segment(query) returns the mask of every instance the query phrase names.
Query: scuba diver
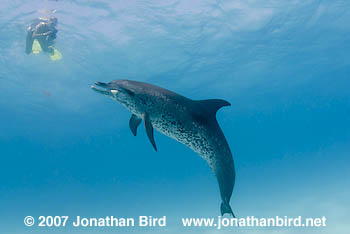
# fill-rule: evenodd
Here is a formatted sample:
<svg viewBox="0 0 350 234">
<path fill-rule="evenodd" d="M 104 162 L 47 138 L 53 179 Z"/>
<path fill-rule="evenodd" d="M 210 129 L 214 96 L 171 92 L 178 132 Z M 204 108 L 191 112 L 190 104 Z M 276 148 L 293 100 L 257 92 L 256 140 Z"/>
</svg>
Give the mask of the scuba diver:
<svg viewBox="0 0 350 234">
<path fill-rule="evenodd" d="M 26 43 L 26 47 L 25 51 L 27 55 L 31 53 L 37 54 L 43 51 L 49 54 L 50 57 L 53 61 L 61 59 L 62 57 L 61 53 L 54 47 L 54 40 L 56 39 L 57 29 L 55 28 L 57 24 L 57 17 L 51 17 L 49 18 L 39 18 L 33 21 L 33 22 L 27 29 Z"/>
</svg>

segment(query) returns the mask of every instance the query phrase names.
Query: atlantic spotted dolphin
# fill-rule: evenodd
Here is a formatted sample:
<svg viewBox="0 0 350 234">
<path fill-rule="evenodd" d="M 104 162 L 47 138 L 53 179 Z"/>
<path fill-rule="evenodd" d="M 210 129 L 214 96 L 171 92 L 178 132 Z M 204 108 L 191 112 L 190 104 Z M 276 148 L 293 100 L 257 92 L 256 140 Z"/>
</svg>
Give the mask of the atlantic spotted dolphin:
<svg viewBox="0 0 350 234">
<path fill-rule="evenodd" d="M 222 106 L 230 106 L 229 102 L 219 99 L 199 100 L 192 100 L 168 90 L 151 84 L 128 80 L 116 80 L 108 83 L 94 82 L 97 87 L 91 86 L 92 90 L 107 96 L 120 103 L 132 113 L 129 123 L 132 133 L 136 136 L 137 132 L 137 128 L 143 120 L 147 135 L 156 152 L 157 149 L 153 134 L 153 128 L 167 136 L 172 138 L 184 144 L 200 155 L 209 165 L 211 169 L 216 176 L 219 186 L 222 201 L 221 206 L 221 215 L 228 213 L 234 215 L 229 204 L 233 189 L 235 180 L 235 173 L 232 155 L 229 146 L 221 129 L 216 119 L 216 113 Z"/>
</svg>

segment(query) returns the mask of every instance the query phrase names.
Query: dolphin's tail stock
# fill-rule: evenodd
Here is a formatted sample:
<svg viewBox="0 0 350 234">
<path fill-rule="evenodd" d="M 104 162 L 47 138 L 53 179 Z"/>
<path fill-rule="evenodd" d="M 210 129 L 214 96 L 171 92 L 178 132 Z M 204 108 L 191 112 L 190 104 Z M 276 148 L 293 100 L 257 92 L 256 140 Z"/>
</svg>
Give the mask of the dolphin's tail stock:
<svg viewBox="0 0 350 234">
<path fill-rule="evenodd" d="M 235 216 L 229 204 L 230 203 L 226 203 L 222 202 L 221 205 L 220 210 L 221 208 L 221 213 L 222 217 L 225 213 L 231 214 L 234 219 L 235 217 Z"/>
</svg>

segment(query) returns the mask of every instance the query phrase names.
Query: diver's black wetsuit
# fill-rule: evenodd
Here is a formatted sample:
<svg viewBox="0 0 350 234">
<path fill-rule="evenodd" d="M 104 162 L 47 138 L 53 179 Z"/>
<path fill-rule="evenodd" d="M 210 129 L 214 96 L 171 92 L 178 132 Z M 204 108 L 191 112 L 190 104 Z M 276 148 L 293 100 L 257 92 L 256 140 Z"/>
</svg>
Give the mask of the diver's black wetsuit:
<svg viewBox="0 0 350 234">
<path fill-rule="evenodd" d="M 56 39 L 56 36 L 57 30 L 55 27 L 57 23 L 57 18 L 53 17 L 49 19 L 40 18 L 35 20 L 27 29 L 26 44 L 26 48 L 25 52 L 29 55 L 32 51 L 32 46 L 35 39 L 37 39 L 40 44 L 41 47 L 44 52 L 53 53 L 53 48 L 51 47 L 54 43 L 54 39 Z"/>
</svg>

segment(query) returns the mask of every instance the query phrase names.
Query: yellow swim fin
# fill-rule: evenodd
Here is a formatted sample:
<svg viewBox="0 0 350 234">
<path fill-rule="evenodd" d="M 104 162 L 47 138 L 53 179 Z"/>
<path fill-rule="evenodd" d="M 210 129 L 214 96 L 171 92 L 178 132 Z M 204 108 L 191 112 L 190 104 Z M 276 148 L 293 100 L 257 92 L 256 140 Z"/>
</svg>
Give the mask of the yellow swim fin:
<svg viewBox="0 0 350 234">
<path fill-rule="evenodd" d="M 52 61 L 56 61 L 61 60 L 63 56 L 62 55 L 58 50 L 58 49 L 52 46 L 53 52 L 54 53 L 50 54 L 50 58 Z"/>
<path fill-rule="evenodd" d="M 32 49 L 33 54 L 37 54 L 41 52 L 42 50 L 41 46 L 40 45 L 40 44 L 36 38 L 33 42 Z"/>
</svg>

